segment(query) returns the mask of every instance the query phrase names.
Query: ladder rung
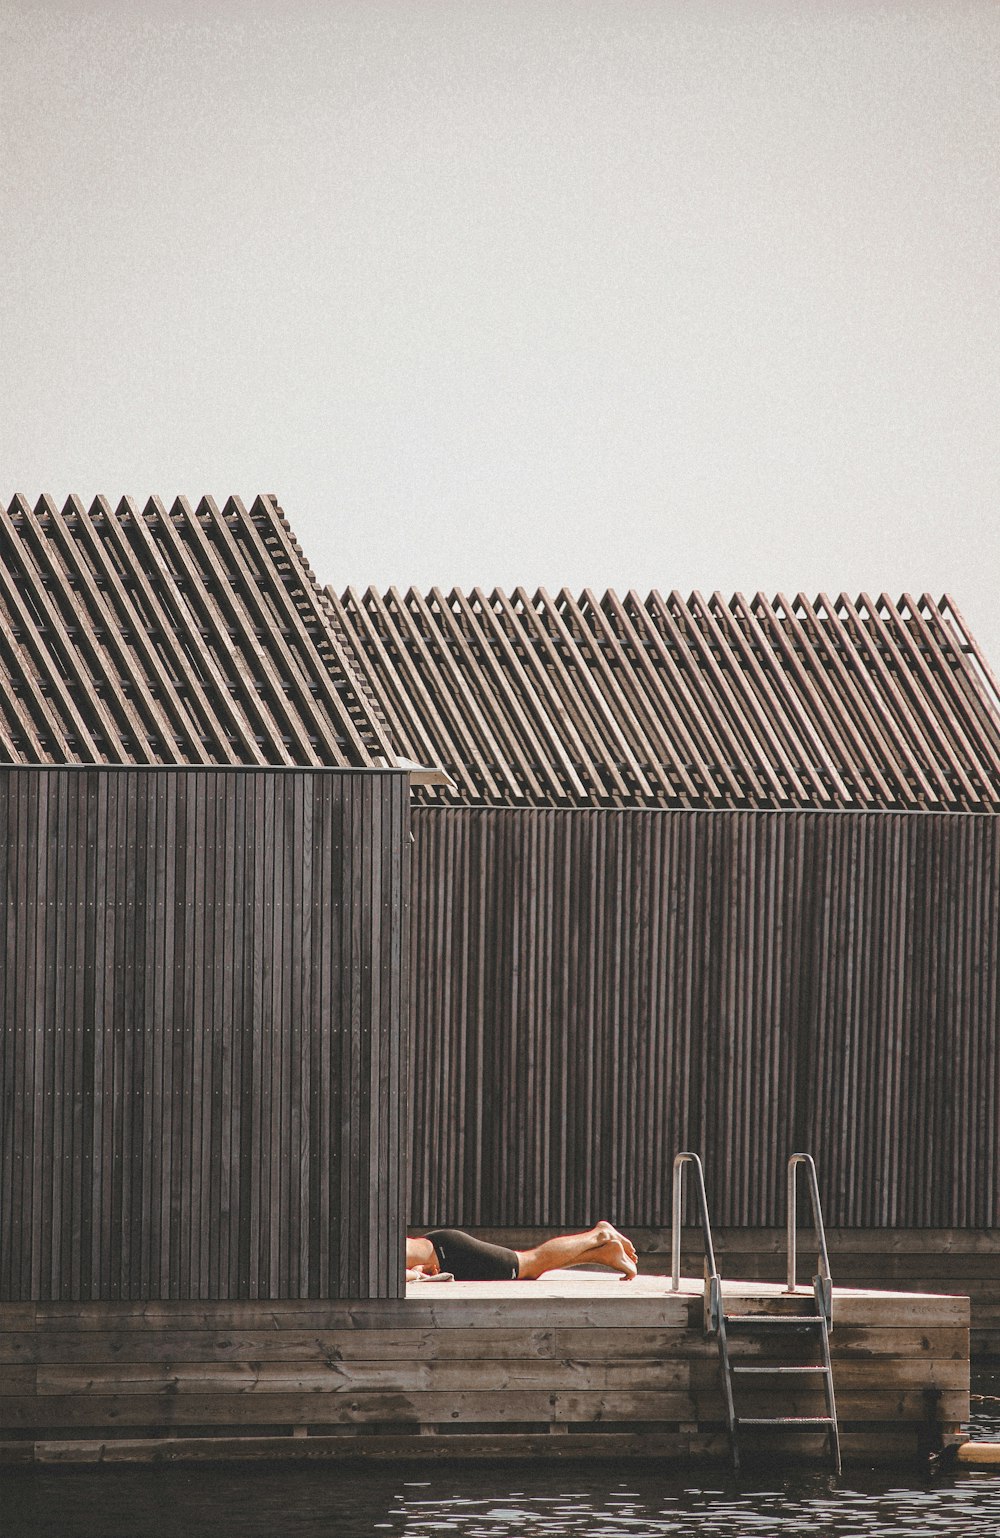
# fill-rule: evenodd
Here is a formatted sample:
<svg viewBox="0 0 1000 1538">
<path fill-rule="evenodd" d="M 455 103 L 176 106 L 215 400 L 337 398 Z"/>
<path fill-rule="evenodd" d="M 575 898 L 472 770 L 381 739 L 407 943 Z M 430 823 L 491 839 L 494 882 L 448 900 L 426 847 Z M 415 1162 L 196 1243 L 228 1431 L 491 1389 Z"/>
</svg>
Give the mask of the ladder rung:
<svg viewBox="0 0 1000 1538">
<path fill-rule="evenodd" d="M 732 1365 L 733 1374 L 771 1375 L 780 1374 L 827 1374 L 827 1368 L 822 1365 L 808 1364 L 810 1365 L 754 1365 L 750 1366 Z"/>
<path fill-rule="evenodd" d="M 737 1424 L 743 1426 L 793 1428 L 805 1428 L 809 1427 L 822 1428 L 830 1427 L 835 1424 L 831 1417 L 738 1417 Z"/>
<path fill-rule="evenodd" d="M 821 1316 L 779 1315 L 761 1315 L 757 1314 L 731 1315 L 724 1315 L 727 1328 L 751 1327 L 756 1328 L 782 1328 L 799 1330 L 820 1327 L 823 1321 Z"/>
</svg>

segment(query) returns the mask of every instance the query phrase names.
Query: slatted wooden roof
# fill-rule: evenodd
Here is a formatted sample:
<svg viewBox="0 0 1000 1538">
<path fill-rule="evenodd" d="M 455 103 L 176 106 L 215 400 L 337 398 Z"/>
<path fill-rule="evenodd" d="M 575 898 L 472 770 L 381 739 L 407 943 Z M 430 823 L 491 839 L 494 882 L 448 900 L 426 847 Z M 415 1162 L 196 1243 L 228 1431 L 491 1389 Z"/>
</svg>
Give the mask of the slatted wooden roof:
<svg viewBox="0 0 1000 1538">
<path fill-rule="evenodd" d="M 357 676 L 348 639 L 338 634 L 324 597 L 273 498 L 258 498 L 248 510 L 234 497 L 222 509 L 206 498 L 194 509 L 185 501 L 111 504 L 99 498 L 87 509 L 74 497 L 61 510 L 45 497 L 33 508 L 20 496 L 0 510 L 0 762 L 62 763 L 380 766 L 394 757 L 374 702 Z"/>
<path fill-rule="evenodd" d="M 951 598 L 876 597 L 743 597 L 603 595 L 494 590 L 363 593 L 351 588 L 341 596 L 327 588 L 331 607 L 380 703 L 398 750 L 415 761 L 440 763 L 455 781 L 455 792 L 421 790 L 422 798 L 501 805 L 616 805 L 1000 809 L 1000 714 L 997 685 Z"/>
</svg>

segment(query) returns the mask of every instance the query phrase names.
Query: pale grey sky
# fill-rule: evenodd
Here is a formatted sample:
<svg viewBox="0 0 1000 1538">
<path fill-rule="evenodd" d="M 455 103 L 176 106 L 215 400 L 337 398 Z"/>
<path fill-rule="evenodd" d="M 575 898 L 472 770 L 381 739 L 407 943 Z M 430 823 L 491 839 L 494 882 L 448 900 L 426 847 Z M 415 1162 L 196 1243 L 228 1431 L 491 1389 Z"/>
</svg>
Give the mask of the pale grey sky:
<svg viewBox="0 0 1000 1538">
<path fill-rule="evenodd" d="M 337 584 L 482 584 L 788 591 L 951 591 L 1000 666 L 1000 455 L 1000 5 L 994 0 L 745 0 L 152 0 L 98 4 L 0 0 L 0 360 L 0 494 L 278 494 L 321 580 Z"/>
</svg>

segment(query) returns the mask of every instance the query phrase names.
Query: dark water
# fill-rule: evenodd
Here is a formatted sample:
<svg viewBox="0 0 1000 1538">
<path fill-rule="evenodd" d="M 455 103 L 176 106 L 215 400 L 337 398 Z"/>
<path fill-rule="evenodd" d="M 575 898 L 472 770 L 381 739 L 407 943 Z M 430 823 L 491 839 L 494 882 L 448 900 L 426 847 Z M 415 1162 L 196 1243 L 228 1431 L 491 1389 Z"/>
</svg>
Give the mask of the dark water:
<svg viewBox="0 0 1000 1538">
<path fill-rule="evenodd" d="M 824 1538 L 997 1538 L 1000 1533 L 1000 1472 L 951 1472 L 926 1479 L 898 1471 L 849 1471 L 839 1479 L 818 1472 L 750 1477 L 738 1483 L 723 1473 L 635 1465 L 405 1465 L 357 1470 L 326 1463 L 314 1465 L 225 1465 L 161 1468 L 29 1468 L 0 1470 L 0 1538 L 248 1538 L 539 1538 L 788 1538 L 799 1533 Z M 1000 1420 L 980 1415 L 974 1435 L 1000 1439 Z"/>
</svg>

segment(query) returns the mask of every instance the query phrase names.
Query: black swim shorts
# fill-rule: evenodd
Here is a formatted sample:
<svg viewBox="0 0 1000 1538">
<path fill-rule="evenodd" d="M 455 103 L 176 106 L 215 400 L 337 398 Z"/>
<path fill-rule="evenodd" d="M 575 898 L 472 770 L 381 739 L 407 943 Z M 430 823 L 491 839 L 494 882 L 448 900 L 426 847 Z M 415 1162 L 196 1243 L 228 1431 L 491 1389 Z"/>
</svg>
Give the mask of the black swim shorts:
<svg viewBox="0 0 1000 1538">
<path fill-rule="evenodd" d="M 462 1231 L 453 1229 L 442 1229 L 429 1232 L 426 1236 L 431 1242 L 442 1270 L 453 1274 L 457 1280 L 517 1280 L 519 1268 L 518 1256 L 513 1250 L 478 1239 Z"/>
</svg>

